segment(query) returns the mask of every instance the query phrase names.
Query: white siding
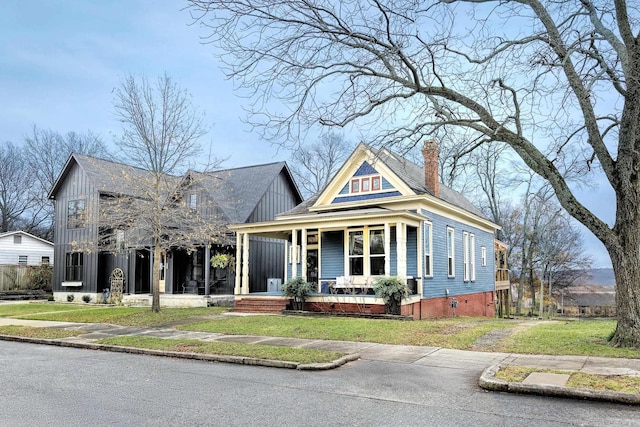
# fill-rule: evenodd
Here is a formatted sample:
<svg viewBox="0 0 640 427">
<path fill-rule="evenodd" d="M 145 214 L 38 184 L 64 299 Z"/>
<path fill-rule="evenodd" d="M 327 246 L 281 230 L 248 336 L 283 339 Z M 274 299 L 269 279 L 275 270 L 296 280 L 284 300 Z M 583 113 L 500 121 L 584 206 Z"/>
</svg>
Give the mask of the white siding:
<svg viewBox="0 0 640 427">
<path fill-rule="evenodd" d="M 16 233 L 15 232 L 5 233 L 0 235 L 0 265 L 17 265 L 20 256 L 27 256 L 27 261 L 28 265 L 40 265 L 42 257 L 49 257 L 49 263 L 54 264 L 54 255 L 53 244 L 39 239 L 27 233 L 21 232 Z M 14 243 L 14 236 L 21 235 L 21 243 Z"/>
</svg>

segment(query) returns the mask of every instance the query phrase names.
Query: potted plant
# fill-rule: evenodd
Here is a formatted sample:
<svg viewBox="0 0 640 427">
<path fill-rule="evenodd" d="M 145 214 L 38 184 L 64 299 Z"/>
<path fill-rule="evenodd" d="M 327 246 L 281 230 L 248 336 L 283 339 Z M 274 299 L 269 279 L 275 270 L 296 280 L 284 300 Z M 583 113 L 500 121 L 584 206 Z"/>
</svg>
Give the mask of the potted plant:
<svg viewBox="0 0 640 427">
<path fill-rule="evenodd" d="M 302 311 L 304 308 L 304 303 L 313 290 L 313 285 L 299 276 L 286 281 L 282 288 L 283 295 L 290 298 L 292 309 Z"/>
<path fill-rule="evenodd" d="M 406 283 L 397 277 L 382 277 L 375 280 L 372 287 L 377 297 L 383 299 L 385 303 L 385 314 L 401 315 L 401 306 L 402 300 L 410 295 L 409 289 Z"/>
</svg>

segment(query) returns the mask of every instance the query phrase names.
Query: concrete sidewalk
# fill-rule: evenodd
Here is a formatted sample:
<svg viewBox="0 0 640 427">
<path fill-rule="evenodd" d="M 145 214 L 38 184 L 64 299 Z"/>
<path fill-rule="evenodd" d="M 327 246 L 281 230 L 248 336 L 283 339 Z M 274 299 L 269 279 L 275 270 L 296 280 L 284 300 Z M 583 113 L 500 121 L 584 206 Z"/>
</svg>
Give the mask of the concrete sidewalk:
<svg viewBox="0 0 640 427">
<path fill-rule="evenodd" d="M 364 342 L 338 341 L 223 334 L 185 331 L 169 328 L 155 328 L 125 327 L 107 324 L 59 322 L 0 318 L 0 326 L 13 325 L 59 328 L 80 331 L 78 336 L 56 340 L 34 339 L 20 339 L 4 336 L 0 338 L 47 344 L 176 357 L 302 369 L 331 369 L 357 359 L 370 360 L 456 369 L 467 369 L 484 370 L 479 380 L 480 386 L 489 390 L 602 400 L 632 404 L 640 404 L 640 395 L 575 389 L 565 387 L 563 379 L 553 375 L 541 374 L 533 376 L 524 383 L 507 383 L 495 378 L 495 373 L 503 366 L 521 366 L 535 369 L 572 371 L 603 375 L 621 375 L 640 376 L 640 359 L 609 358 L 585 356 L 565 356 L 531 355 L 466 351 L 434 347 L 393 345 Z M 217 356 L 135 349 L 95 344 L 96 340 L 123 335 L 134 335 L 173 339 L 191 339 L 207 341 L 233 342 L 335 351 L 349 355 L 333 363 L 314 366 L 303 366 L 293 363 Z"/>
</svg>

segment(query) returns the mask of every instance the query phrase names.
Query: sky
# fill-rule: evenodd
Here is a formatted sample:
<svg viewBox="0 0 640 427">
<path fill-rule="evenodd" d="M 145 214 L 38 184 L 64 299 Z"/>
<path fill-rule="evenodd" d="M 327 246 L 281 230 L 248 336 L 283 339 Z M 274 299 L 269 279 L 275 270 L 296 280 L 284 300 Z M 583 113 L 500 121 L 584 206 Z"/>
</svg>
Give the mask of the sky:
<svg viewBox="0 0 640 427">
<path fill-rule="evenodd" d="M 144 75 L 153 80 L 165 73 L 193 95 L 193 105 L 205 112 L 205 126 L 209 131 L 202 141 L 203 145 L 213 147 L 213 154 L 218 158 L 229 158 L 221 165 L 227 168 L 287 160 L 290 153 L 263 140 L 240 119 L 245 116 L 242 106 L 249 101 L 235 94 L 233 82 L 226 79 L 222 71 L 213 46 L 202 44 L 200 37 L 206 34 L 196 25 L 192 26 L 189 12 L 180 9 L 186 4 L 179 0 L 55 0 L 47 1 L 1 0 L 0 5 L 0 131 L 0 144 L 8 140 L 19 145 L 35 126 L 61 133 L 92 131 L 110 145 L 122 129 L 114 116 L 113 91 L 127 74 Z M 611 188 L 604 184 L 579 192 L 581 201 L 612 225 L 615 199 Z M 603 245 L 583 227 L 586 251 L 594 258 L 594 267 L 610 267 L 610 261 Z"/>
<path fill-rule="evenodd" d="M 34 126 L 63 133 L 92 131 L 109 144 L 121 133 L 121 127 L 115 118 L 112 92 L 126 74 L 145 75 L 152 81 L 166 72 L 181 88 L 190 91 L 195 106 L 205 112 L 205 127 L 209 132 L 202 142 L 205 146 L 211 143 L 217 158 L 229 158 L 224 164 L 225 168 L 285 160 L 289 153 L 277 149 L 250 132 L 241 120 L 243 100 L 234 94 L 233 83 L 225 78 L 214 55 L 214 47 L 200 43 L 201 30 L 196 26 L 189 26 L 191 19 L 188 12 L 180 10 L 184 3 L 180 1 L 110 0 L 104 1 L 68 0 L 43 1 L 3 0 L 0 4 L 0 115 L 1 141 L 10 141 L 19 144 Z"/>
</svg>

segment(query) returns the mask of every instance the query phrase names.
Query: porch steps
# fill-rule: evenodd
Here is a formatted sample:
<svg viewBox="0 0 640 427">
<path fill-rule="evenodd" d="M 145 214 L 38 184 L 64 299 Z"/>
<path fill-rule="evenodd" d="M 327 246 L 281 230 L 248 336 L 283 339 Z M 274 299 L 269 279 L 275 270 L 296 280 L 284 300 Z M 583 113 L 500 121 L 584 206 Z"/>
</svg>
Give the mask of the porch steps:
<svg viewBox="0 0 640 427">
<path fill-rule="evenodd" d="M 244 297 L 239 300 L 236 296 L 235 306 L 233 311 L 237 312 L 252 313 L 275 313 L 279 314 L 286 309 L 289 299 L 287 298 Z"/>
</svg>

